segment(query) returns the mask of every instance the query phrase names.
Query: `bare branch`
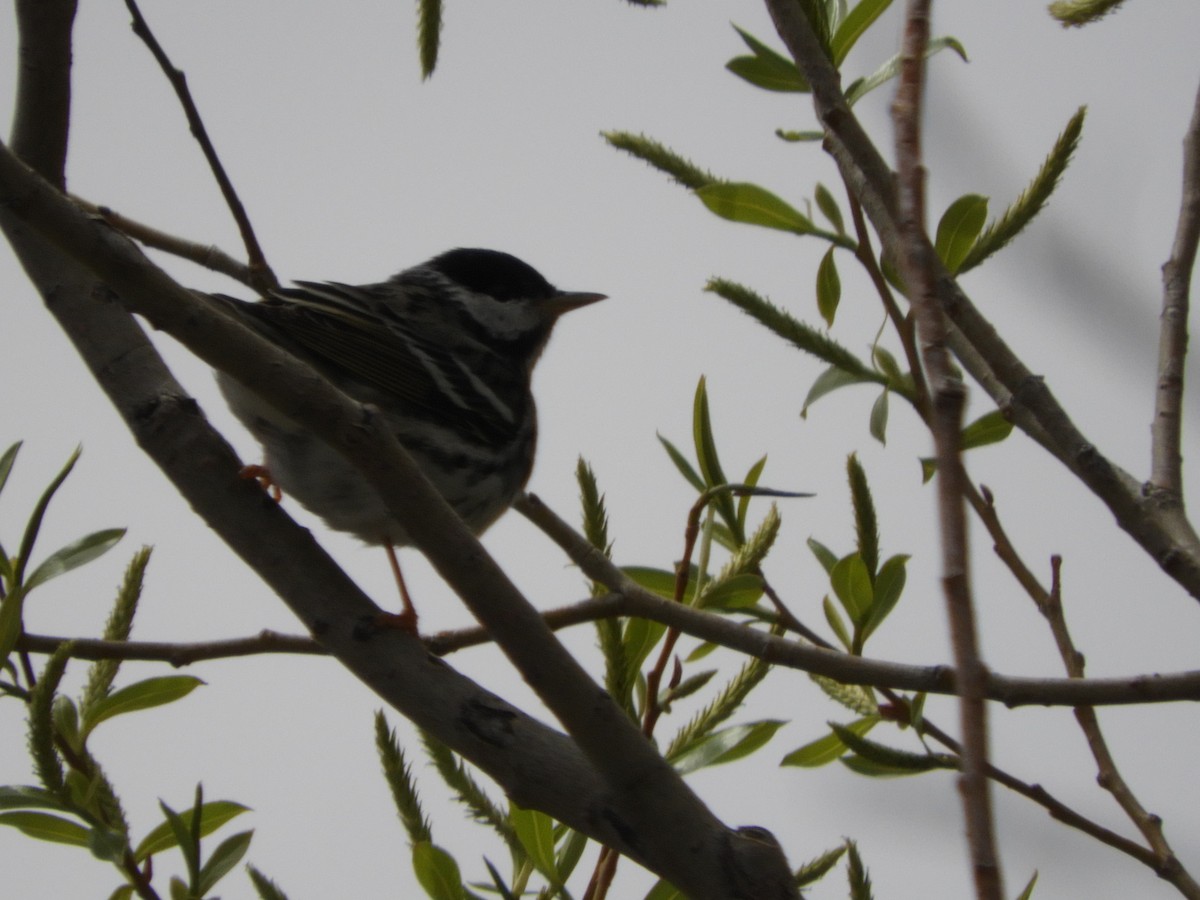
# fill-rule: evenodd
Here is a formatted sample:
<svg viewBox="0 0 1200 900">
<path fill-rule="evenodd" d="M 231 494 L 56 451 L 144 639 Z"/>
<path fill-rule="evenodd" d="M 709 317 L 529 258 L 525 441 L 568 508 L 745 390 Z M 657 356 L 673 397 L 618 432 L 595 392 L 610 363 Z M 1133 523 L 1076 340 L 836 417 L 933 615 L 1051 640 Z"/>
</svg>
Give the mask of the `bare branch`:
<svg viewBox="0 0 1200 900">
<path fill-rule="evenodd" d="M 1011 420 L 1071 470 L 1110 509 L 1119 524 L 1169 576 L 1200 601 L 1200 538 L 1179 509 L 1160 508 L 1153 497 L 1144 496 L 1141 482 L 1112 462 L 1079 431 L 1043 380 L 1028 369 L 950 276 L 939 266 L 936 286 L 938 301 L 951 323 L 946 338 L 957 359 Z M 850 191 L 859 198 L 886 251 L 899 257 L 900 239 L 896 211 L 894 175 L 844 100 L 838 76 L 797 3 L 786 0 L 765 0 L 776 28 L 810 85 L 816 113 L 826 132 L 825 145 L 839 167 Z"/>
<path fill-rule="evenodd" d="M 105 206 L 98 206 L 76 195 L 71 195 L 71 199 L 85 211 L 102 219 L 111 226 L 144 245 L 190 261 L 205 268 L 221 273 L 249 287 L 254 288 L 254 275 L 250 267 L 232 257 L 214 245 L 205 245 L 172 235 L 146 224 L 129 218 Z"/>
<path fill-rule="evenodd" d="M 1198 91 L 1191 120 L 1184 141 L 1183 178 L 1180 209 L 1170 257 L 1163 267 L 1163 297 L 1161 318 L 1155 412 L 1152 428 L 1152 467 L 1150 485 L 1163 503 L 1178 507 L 1183 506 L 1181 439 L 1184 372 L 1188 340 L 1188 322 L 1191 281 L 1200 234 L 1200 91 Z"/>
<path fill-rule="evenodd" d="M 959 702 L 963 747 L 959 786 L 963 800 L 967 834 L 977 897 L 981 900 L 1002 900 L 1003 882 L 995 841 L 988 768 L 987 712 L 984 698 L 987 673 L 980 657 L 971 590 L 966 513 L 964 495 L 968 482 L 962 465 L 960 436 L 967 393 L 953 366 L 946 346 L 947 330 L 937 294 L 937 260 L 925 227 L 925 170 L 922 163 L 921 119 L 925 53 L 929 38 L 930 0 L 910 0 L 905 23 L 898 91 L 893 105 L 898 167 L 898 218 L 901 253 L 898 259 L 915 314 L 930 397 L 930 425 L 936 452 L 939 519 L 941 524 L 943 582 L 960 693 Z"/>
<path fill-rule="evenodd" d="M 279 287 L 278 280 L 267 262 L 245 209 L 212 144 L 186 82 L 186 75 L 175 67 L 151 31 L 134 0 L 126 0 L 126 5 L 133 19 L 132 27 L 134 32 L 148 47 L 169 81 L 182 106 L 192 134 L 199 144 L 242 236 L 254 285 L 262 293 Z"/>
</svg>

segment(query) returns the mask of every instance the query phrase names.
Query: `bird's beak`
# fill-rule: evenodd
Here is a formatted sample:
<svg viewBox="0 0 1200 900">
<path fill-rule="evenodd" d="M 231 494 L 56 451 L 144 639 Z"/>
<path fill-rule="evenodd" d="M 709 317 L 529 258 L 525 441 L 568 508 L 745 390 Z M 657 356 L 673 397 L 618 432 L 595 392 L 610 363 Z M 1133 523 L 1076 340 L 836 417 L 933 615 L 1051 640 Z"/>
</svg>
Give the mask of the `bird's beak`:
<svg viewBox="0 0 1200 900">
<path fill-rule="evenodd" d="M 584 292 L 564 292 L 555 295 L 543 301 L 545 310 L 557 317 L 565 313 L 597 302 L 607 298 L 604 294 Z"/>
</svg>

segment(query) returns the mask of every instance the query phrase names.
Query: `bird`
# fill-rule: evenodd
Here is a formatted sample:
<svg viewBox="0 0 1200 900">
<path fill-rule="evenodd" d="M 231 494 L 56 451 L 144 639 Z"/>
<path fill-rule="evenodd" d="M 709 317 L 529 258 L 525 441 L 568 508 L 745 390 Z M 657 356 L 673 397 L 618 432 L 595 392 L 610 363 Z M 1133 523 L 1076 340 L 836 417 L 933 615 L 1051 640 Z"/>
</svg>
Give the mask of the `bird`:
<svg viewBox="0 0 1200 900">
<path fill-rule="evenodd" d="M 531 266 L 506 252 L 458 247 L 381 282 L 356 286 L 341 283 L 299 281 L 252 301 L 214 293 L 220 307 L 266 339 L 308 363 L 352 399 L 375 405 L 399 442 L 471 531 L 479 536 L 505 512 L 523 489 L 532 471 L 538 431 L 531 375 L 560 316 L 606 298 L 603 293 L 559 291 Z M 281 414 L 246 385 L 219 371 L 216 382 L 235 416 L 263 447 L 264 465 L 246 467 L 243 472 L 296 499 L 332 528 L 386 549 L 404 607 L 393 623 L 416 634 L 417 617 L 394 551 L 413 542 L 411 534 L 389 510 L 370 483 L 341 454 L 302 425 Z"/>
</svg>

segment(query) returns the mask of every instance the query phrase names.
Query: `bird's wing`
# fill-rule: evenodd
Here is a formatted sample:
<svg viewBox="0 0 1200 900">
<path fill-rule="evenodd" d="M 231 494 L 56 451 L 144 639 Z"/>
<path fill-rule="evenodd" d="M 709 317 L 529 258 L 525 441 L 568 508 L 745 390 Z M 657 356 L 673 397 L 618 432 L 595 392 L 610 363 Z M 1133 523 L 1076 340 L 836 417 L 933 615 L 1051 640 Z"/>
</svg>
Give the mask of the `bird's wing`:
<svg viewBox="0 0 1200 900">
<path fill-rule="evenodd" d="M 476 374 L 479 348 L 473 348 L 474 360 L 463 360 L 423 334 L 395 313 L 381 315 L 381 286 L 358 287 L 335 283 L 297 282 L 298 288 L 282 289 L 260 302 L 248 302 L 222 296 L 221 300 L 231 304 L 240 315 L 287 349 L 303 357 L 335 382 L 349 381 L 366 389 L 347 391 L 358 399 L 397 409 L 405 416 L 442 423 L 466 439 L 487 443 L 510 441 L 521 423 L 521 410 L 513 407 L 516 401 L 506 402 Z M 519 398 L 522 394 L 504 391 Z"/>
</svg>

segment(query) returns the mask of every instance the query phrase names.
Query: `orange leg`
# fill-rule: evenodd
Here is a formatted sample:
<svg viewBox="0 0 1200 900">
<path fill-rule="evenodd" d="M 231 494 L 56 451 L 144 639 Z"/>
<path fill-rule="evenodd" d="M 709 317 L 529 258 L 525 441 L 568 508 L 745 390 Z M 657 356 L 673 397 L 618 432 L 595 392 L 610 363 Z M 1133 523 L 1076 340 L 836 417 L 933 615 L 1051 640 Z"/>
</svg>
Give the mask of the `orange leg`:
<svg viewBox="0 0 1200 900">
<path fill-rule="evenodd" d="M 414 635 L 418 634 L 418 616 L 407 590 L 394 547 L 390 541 L 385 541 L 384 545 L 400 594 L 403 607 L 402 612 L 395 614 L 385 614 L 379 617 L 381 624 L 402 629 Z"/>
<path fill-rule="evenodd" d="M 274 480 L 268 468 L 263 465 L 245 465 L 238 473 L 240 478 L 257 481 L 262 489 L 266 492 L 277 502 L 282 501 L 282 492 L 279 486 Z"/>
</svg>

